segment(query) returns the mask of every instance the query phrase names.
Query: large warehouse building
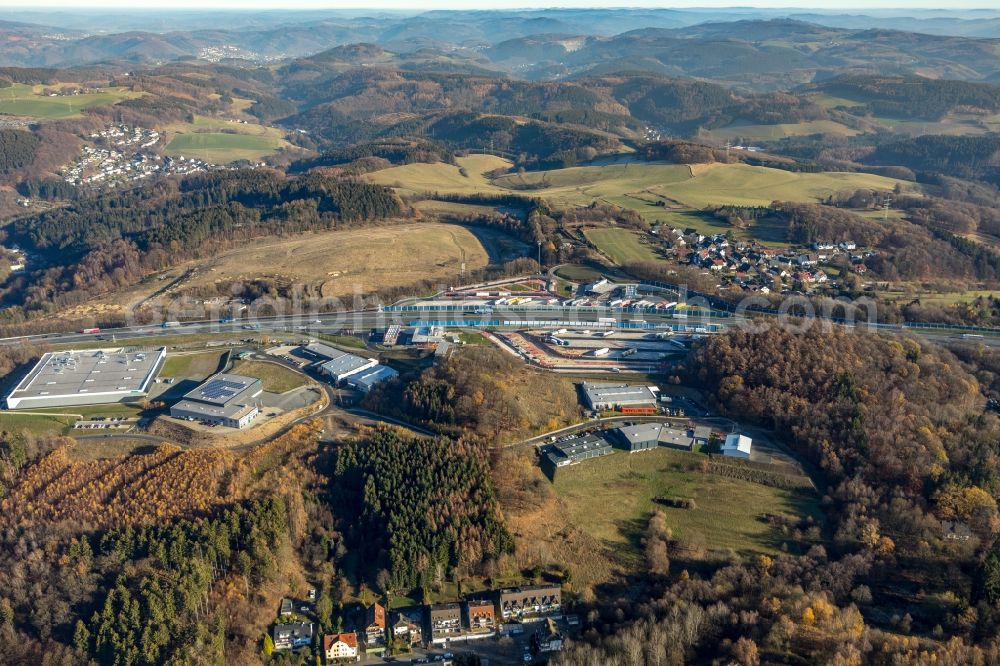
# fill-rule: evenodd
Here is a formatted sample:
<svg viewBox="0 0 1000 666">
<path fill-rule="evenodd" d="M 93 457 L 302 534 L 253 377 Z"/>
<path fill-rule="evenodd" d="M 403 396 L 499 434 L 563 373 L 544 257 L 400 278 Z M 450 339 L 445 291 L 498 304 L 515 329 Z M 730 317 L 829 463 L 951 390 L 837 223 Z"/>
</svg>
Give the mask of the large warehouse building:
<svg viewBox="0 0 1000 666">
<path fill-rule="evenodd" d="M 639 385 L 601 383 L 589 383 L 585 382 L 582 386 L 584 398 L 588 408 L 595 411 L 604 411 L 622 407 L 655 405 L 657 398 L 656 393 L 659 388 Z"/>
<path fill-rule="evenodd" d="M 201 385 L 185 395 L 183 399 L 171 407 L 170 416 L 178 418 L 202 421 L 234 428 L 245 428 L 259 413 L 259 407 L 256 400 L 263 391 L 261 379 L 224 373 L 220 373 L 209 378 Z"/>
<path fill-rule="evenodd" d="M 28 409 L 114 403 L 138 400 L 145 396 L 161 367 L 166 355 L 166 349 L 161 347 L 150 351 L 128 349 L 67 351 L 45 353 L 31 370 L 6 397 L 7 409 Z"/>
</svg>

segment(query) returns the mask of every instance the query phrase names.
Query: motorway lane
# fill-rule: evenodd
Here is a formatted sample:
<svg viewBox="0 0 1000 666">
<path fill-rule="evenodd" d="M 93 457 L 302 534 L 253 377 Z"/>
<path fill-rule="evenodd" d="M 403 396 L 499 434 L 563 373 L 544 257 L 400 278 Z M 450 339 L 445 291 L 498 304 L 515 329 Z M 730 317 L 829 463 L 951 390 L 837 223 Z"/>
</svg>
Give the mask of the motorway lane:
<svg viewBox="0 0 1000 666">
<path fill-rule="evenodd" d="M 152 324 L 102 330 L 96 334 L 84 334 L 79 332 L 51 333 L 13 337 L 0 339 L 0 345 L 12 345 L 26 342 L 50 344 L 75 344 L 108 340 L 112 335 L 116 341 L 140 342 L 145 338 L 206 334 L 226 334 L 251 336 L 262 333 L 299 333 L 307 335 L 314 332 L 345 329 L 362 330 L 387 327 L 392 324 L 404 326 L 415 320 L 461 320 L 480 322 L 501 319 L 537 322 L 537 326 L 544 327 L 549 322 L 571 319 L 578 321 L 596 322 L 600 316 L 613 316 L 619 321 L 640 320 L 650 323 L 686 323 L 693 326 L 702 323 L 717 323 L 731 327 L 748 322 L 744 316 L 734 316 L 719 318 L 677 318 L 672 316 L 647 313 L 580 313 L 571 308 L 553 311 L 524 310 L 511 312 L 505 311 L 484 315 L 471 308 L 464 311 L 451 311 L 430 309 L 414 312 L 379 312 L 374 310 L 352 311 L 314 315 L 294 315 L 260 318 L 252 325 L 237 321 L 225 324 L 217 320 L 186 322 L 166 328 Z M 1000 346 L 1000 337 L 990 336 L 963 338 L 960 333 L 944 330 L 906 329 L 912 333 L 932 342 L 943 343 L 965 340 L 991 347 Z M 888 329 L 890 333 L 899 331 Z"/>
</svg>

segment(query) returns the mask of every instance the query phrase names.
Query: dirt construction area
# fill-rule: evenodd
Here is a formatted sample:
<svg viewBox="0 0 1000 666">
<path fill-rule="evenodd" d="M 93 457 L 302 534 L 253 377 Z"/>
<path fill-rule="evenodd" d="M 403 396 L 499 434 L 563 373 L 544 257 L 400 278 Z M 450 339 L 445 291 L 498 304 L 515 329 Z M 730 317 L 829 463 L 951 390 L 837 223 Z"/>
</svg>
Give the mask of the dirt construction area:
<svg viewBox="0 0 1000 666">
<path fill-rule="evenodd" d="M 303 235 L 293 238 L 262 241 L 225 253 L 200 268 L 182 287 L 199 287 L 216 283 L 272 276 L 283 281 L 319 287 L 324 296 L 352 295 L 357 284 L 363 292 L 390 286 L 410 284 L 419 280 L 450 277 L 460 271 L 464 259 L 468 270 L 485 266 L 488 261 L 487 253 L 473 234 L 460 226 L 428 223 L 410 224 Z"/>
<path fill-rule="evenodd" d="M 191 289 L 259 278 L 270 278 L 283 285 L 297 284 L 326 297 L 352 296 L 357 288 L 363 295 L 382 288 L 408 285 L 424 279 L 444 280 L 460 273 L 464 261 L 466 270 L 481 268 L 489 264 L 489 254 L 475 235 L 461 226 L 434 222 L 418 223 L 407 222 L 382 226 L 301 234 L 290 237 L 261 239 L 239 248 L 223 252 L 214 258 L 181 264 L 130 289 L 111 297 L 77 306 L 70 312 L 74 316 L 107 316 L 125 311 L 154 297 L 169 301 Z"/>
</svg>

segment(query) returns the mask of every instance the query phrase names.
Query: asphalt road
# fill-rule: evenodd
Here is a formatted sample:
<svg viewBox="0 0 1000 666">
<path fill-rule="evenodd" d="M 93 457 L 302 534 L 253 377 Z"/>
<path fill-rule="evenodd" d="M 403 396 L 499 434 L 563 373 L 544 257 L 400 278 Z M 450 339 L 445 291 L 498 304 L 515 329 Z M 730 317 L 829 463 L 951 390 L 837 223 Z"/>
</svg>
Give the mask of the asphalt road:
<svg viewBox="0 0 1000 666">
<path fill-rule="evenodd" d="M 544 327 L 552 322 L 570 320 L 596 323 L 599 317 L 613 317 L 618 321 L 643 321 L 650 324 L 687 324 L 691 326 L 718 324 L 725 328 L 750 323 L 745 316 L 679 318 L 669 314 L 615 312 L 589 308 L 583 311 L 574 308 L 498 310 L 488 314 L 478 313 L 471 307 L 464 310 L 429 309 L 409 312 L 382 312 L 374 310 L 355 310 L 322 314 L 296 314 L 254 318 L 250 324 L 241 320 L 224 322 L 217 319 L 181 322 L 170 326 L 152 324 L 103 329 L 99 333 L 63 332 L 0 338 L 0 345 L 12 345 L 27 342 L 51 344 L 76 344 L 110 340 L 140 344 L 144 338 L 205 334 L 243 334 L 249 336 L 261 333 L 306 333 L 346 329 L 357 330 L 382 329 L 394 324 L 405 327 L 418 320 L 463 320 L 475 324 L 498 320 L 532 321 L 537 327 Z M 905 329 L 911 333 L 937 343 L 966 339 L 991 347 L 1000 345 L 1000 336 L 970 336 L 958 330 Z M 881 329 L 890 332 L 898 332 L 892 329 Z"/>
</svg>

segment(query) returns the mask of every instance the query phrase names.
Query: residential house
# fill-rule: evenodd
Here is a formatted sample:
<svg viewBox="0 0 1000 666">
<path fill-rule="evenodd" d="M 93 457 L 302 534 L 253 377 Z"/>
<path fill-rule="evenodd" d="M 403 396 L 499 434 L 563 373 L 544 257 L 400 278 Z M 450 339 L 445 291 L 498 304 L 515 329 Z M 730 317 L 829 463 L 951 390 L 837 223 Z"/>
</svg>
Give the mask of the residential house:
<svg viewBox="0 0 1000 666">
<path fill-rule="evenodd" d="M 462 615 L 460 603 L 445 603 L 428 606 L 428 612 L 432 643 L 440 643 L 459 636 L 462 632 Z"/>
<path fill-rule="evenodd" d="M 386 612 L 385 607 L 376 602 L 366 610 L 365 630 L 365 644 L 368 651 L 378 647 L 384 648 L 385 644 L 386 620 Z"/>
<path fill-rule="evenodd" d="M 561 608 L 561 589 L 557 584 L 505 589 L 500 591 L 500 608 L 503 621 L 553 614 L 559 612 Z"/>
<path fill-rule="evenodd" d="M 752 443 L 751 437 L 736 433 L 732 433 L 727 436 L 723 444 L 721 451 L 724 456 L 746 459 L 750 458 Z"/>
<path fill-rule="evenodd" d="M 468 599 L 465 604 L 467 619 L 467 625 L 471 633 L 476 634 L 486 634 L 495 632 L 496 628 L 496 613 L 494 601 L 487 599 Z"/>
<path fill-rule="evenodd" d="M 288 616 L 293 614 L 294 610 L 294 600 L 288 597 L 284 597 L 281 599 L 279 613 L 282 616 Z"/>
<path fill-rule="evenodd" d="M 941 521 L 942 532 L 945 539 L 963 541 L 967 541 L 972 537 L 973 533 L 967 524 L 959 521 Z"/>
<path fill-rule="evenodd" d="M 356 633 L 350 632 L 349 633 L 333 634 L 324 635 L 323 640 L 323 652 L 328 663 L 337 662 L 356 661 L 360 660 Z"/>
<path fill-rule="evenodd" d="M 293 623 L 277 624 L 273 627 L 272 635 L 275 651 L 290 650 L 311 646 L 313 639 L 313 623 L 294 622 Z"/>
<path fill-rule="evenodd" d="M 564 643 L 564 636 L 559 632 L 554 620 L 548 619 L 543 629 L 538 631 L 533 638 L 533 642 L 536 648 L 539 653 L 561 651 Z"/>
<path fill-rule="evenodd" d="M 422 643 L 422 634 L 423 616 L 422 609 L 418 608 L 406 608 L 395 611 L 394 618 L 391 629 L 393 640 L 405 642 L 411 646 Z"/>
</svg>

